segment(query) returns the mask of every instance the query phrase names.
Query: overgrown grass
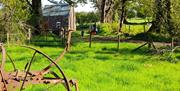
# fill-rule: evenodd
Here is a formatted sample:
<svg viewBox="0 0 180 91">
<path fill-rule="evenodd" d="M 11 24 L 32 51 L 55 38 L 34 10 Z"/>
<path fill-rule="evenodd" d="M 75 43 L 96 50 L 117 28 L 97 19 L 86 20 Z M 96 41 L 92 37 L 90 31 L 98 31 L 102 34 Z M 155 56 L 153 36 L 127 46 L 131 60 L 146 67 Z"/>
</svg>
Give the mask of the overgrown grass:
<svg viewBox="0 0 180 91">
<path fill-rule="evenodd" d="M 117 52 L 116 48 L 117 44 L 112 42 L 108 42 L 104 43 L 97 42 L 93 43 L 92 48 L 88 48 L 88 42 L 82 42 L 76 43 L 72 42 L 74 43 L 70 50 L 58 64 L 59 64 L 64 71 L 66 75 L 69 79 L 77 79 L 79 83 L 79 87 L 80 91 L 180 91 L 180 63 L 170 63 L 163 59 L 160 55 L 156 55 L 147 53 L 146 48 L 141 49 L 136 52 L 130 52 L 135 48 L 141 44 L 125 43 L 120 43 L 120 50 Z M 33 51 L 23 48 L 15 46 L 7 47 L 7 51 L 12 57 L 16 61 L 17 67 L 23 70 L 25 65 L 30 59 L 32 55 Z M 47 54 L 54 59 L 58 57 L 58 55 L 62 52 L 63 48 L 57 47 L 41 47 L 33 46 L 41 50 Z M 39 55 L 38 54 L 32 65 L 32 70 L 39 70 L 49 64 L 46 59 Z M 47 90 L 47 85 L 29 85 L 24 91 L 42 91 Z M 64 87 L 60 83 L 60 85 L 51 86 L 47 91 L 65 91 Z M 11 66 L 12 67 L 8 59 L 6 66 L 6 70 L 10 70 Z M 57 69 L 54 67 L 51 69 L 57 72 Z"/>
<path fill-rule="evenodd" d="M 148 25 L 124 25 L 122 31 L 125 33 L 127 33 L 131 35 L 135 35 L 141 33 L 145 33 L 143 32 L 149 31 L 147 30 L 151 27 Z"/>
<path fill-rule="evenodd" d="M 119 30 L 119 23 L 115 22 L 113 23 L 97 23 L 97 29 L 99 30 L 98 33 L 99 35 L 104 36 L 112 36 L 117 35 L 117 33 Z M 129 25 L 123 24 L 122 32 L 124 33 L 128 33 L 130 35 L 134 35 L 148 31 L 148 29 L 149 29 L 151 25 L 150 24 L 148 25 L 149 24 L 145 25 Z M 148 21 L 148 17 L 147 19 L 137 18 L 130 18 L 132 19 L 127 19 L 129 22 L 136 23 L 148 22 L 151 21 L 150 17 Z M 89 32 L 90 28 L 90 26 L 94 25 L 90 23 L 91 24 L 86 24 L 85 27 L 87 28 L 83 28 L 83 27 L 79 29 L 78 27 L 78 30 L 83 31 L 85 31 L 85 35 L 86 34 Z"/>
</svg>

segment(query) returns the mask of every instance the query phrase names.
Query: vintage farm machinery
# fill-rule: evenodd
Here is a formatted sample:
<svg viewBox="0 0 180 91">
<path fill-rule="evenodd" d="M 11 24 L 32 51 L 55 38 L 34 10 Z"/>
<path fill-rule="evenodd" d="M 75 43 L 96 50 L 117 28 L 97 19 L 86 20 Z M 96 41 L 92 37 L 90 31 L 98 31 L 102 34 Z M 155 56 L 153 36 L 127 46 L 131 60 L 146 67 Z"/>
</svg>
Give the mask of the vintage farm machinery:
<svg viewBox="0 0 180 91">
<path fill-rule="evenodd" d="M 72 31 L 68 32 L 68 37 L 65 49 L 64 50 L 59 56 L 56 60 L 54 60 L 44 53 L 34 48 L 26 46 L 21 46 L 30 49 L 34 51 L 33 55 L 31 59 L 25 66 L 23 71 L 19 71 L 16 67 L 14 62 L 10 56 L 10 55 L 7 54 L 5 49 L 2 43 L 0 43 L 0 49 L 2 57 L 1 56 L 0 71 L 0 91 L 13 91 L 17 89 L 17 90 L 19 89 L 21 91 L 23 90 L 25 86 L 32 84 L 44 84 L 48 85 L 49 84 L 53 84 L 55 85 L 60 83 L 64 85 L 64 86 L 67 91 L 71 91 L 71 87 L 74 86 L 76 91 L 78 91 L 78 85 L 76 80 L 68 80 L 63 71 L 57 63 L 64 55 L 68 49 L 69 47 L 71 36 L 71 32 Z M 50 63 L 48 66 L 41 70 L 37 71 L 32 71 L 30 70 L 35 57 L 38 54 L 42 56 L 47 59 Z M 11 72 L 6 72 L 4 69 L 4 68 L 6 61 L 6 57 L 9 58 L 10 62 L 11 62 L 13 67 L 13 71 Z M 51 67 L 55 67 L 59 72 L 60 73 L 53 72 L 55 71 L 50 70 Z M 44 75 L 48 75 L 46 74 L 51 75 L 50 77 Z M 61 74 L 61 78 L 59 75 L 57 74 Z"/>
</svg>

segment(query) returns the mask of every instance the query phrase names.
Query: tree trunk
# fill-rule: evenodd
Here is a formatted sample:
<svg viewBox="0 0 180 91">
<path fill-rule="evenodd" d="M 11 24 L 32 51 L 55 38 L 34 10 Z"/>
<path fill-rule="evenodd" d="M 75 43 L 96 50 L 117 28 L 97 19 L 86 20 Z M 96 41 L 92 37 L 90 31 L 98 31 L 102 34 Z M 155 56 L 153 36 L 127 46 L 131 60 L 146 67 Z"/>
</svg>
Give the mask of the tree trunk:
<svg viewBox="0 0 180 91">
<path fill-rule="evenodd" d="M 120 16 L 121 14 L 119 23 L 120 25 L 119 24 L 118 37 L 118 44 L 117 48 L 119 51 L 120 43 L 120 33 L 122 32 L 122 28 L 125 16 L 125 6 L 126 8 L 125 4 L 126 0 L 122 0 L 121 5 L 121 12 Z"/>
<path fill-rule="evenodd" d="M 35 14 L 39 16 L 43 15 L 42 14 L 42 11 L 41 0 L 32 0 L 32 7 L 34 14 Z"/>
<path fill-rule="evenodd" d="M 101 23 L 105 23 L 105 14 L 106 4 L 106 0 L 102 0 L 101 5 Z"/>
<path fill-rule="evenodd" d="M 152 25 L 151 26 L 147 32 L 147 33 L 154 32 L 160 33 L 161 32 L 161 28 L 163 19 L 163 13 L 162 0 L 155 0 L 154 5 L 155 9 L 154 10 L 155 16 L 153 22 L 152 20 Z"/>
<path fill-rule="evenodd" d="M 101 23 L 109 23 L 113 21 L 113 7 L 114 3 L 113 2 L 115 1 L 111 0 L 102 0 L 101 3 Z"/>
<path fill-rule="evenodd" d="M 114 14 L 113 9 L 113 0 L 108 0 L 108 2 L 106 6 L 105 15 L 105 22 L 111 23 L 112 21 L 113 23 L 113 12 Z"/>
<path fill-rule="evenodd" d="M 156 9 L 155 14 L 156 12 L 155 16 L 156 14 L 155 19 L 154 23 L 156 24 L 153 24 L 155 28 L 154 29 L 155 32 L 160 33 L 161 29 L 162 21 L 163 14 L 162 10 L 163 12 L 162 4 L 162 0 L 156 0 L 155 3 L 155 9 L 156 7 L 155 11 Z"/>
<path fill-rule="evenodd" d="M 172 21 L 171 12 L 171 1 L 169 0 L 165 0 L 165 10 L 164 8 L 165 12 L 165 16 L 163 17 L 165 17 L 165 21 L 167 25 L 165 25 L 166 27 L 165 26 L 166 30 L 166 31 L 168 31 L 168 33 L 172 36 L 173 36 L 174 24 Z"/>
<path fill-rule="evenodd" d="M 40 24 L 41 26 L 42 13 L 42 9 L 41 0 L 32 0 L 32 6 L 31 4 L 32 11 L 33 17 L 32 15 L 31 21 L 33 25 L 37 30 L 35 30 L 35 34 L 39 34 L 41 32 L 41 28 Z"/>
</svg>

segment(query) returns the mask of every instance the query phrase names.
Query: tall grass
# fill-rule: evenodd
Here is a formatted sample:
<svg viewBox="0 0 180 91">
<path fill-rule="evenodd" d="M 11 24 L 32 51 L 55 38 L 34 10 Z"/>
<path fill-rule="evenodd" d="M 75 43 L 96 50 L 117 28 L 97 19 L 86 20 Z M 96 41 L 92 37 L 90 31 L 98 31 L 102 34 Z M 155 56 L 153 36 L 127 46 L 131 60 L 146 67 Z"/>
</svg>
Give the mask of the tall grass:
<svg viewBox="0 0 180 91">
<path fill-rule="evenodd" d="M 161 59 L 161 56 L 147 53 L 146 48 L 137 51 L 132 53 L 131 50 L 135 48 L 141 44 L 125 43 L 121 43 L 119 52 L 116 51 L 116 43 L 111 42 L 103 43 L 99 43 L 97 42 L 93 43 L 92 48 L 88 48 L 88 43 L 78 42 L 80 43 L 74 43 L 71 49 L 59 63 L 58 63 L 64 71 L 66 75 L 69 79 L 77 79 L 79 83 L 79 87 L 80 91 L 180 91 L 180 64 L 179 62 L 175 64 L 168 62 L 165 60 Z M 10 46 L 12 47 L 7 47 L 7 50 L 12 57 L 13 57 L 16 62 L 17 66 L 18 67 L 23 70 L 25 63 L 30 60 L 33 52 L 27 49 L 15 46 Z M 33 46 L 41 50 L 47 54 L 54 59 L 62 52 L 62 48 L 58 47 L 41 47 Z M 49 64 L 43 57 L 38 55 L 33 63 L 32 70 L 38 70 Z M 24 91 L 42 91 L 47 90 L 47 85 L 29 85 Z M 65 91 L 64 87 L 60 83 L 59 85 L 55 85 L 48 89 L 48 91 Z M 6 66 L 6 70 L 10 70 L 11 65 L 8 59 Z M 57 69 L 54 67 L 51 69 L 57 72 Z"/>
</svg>

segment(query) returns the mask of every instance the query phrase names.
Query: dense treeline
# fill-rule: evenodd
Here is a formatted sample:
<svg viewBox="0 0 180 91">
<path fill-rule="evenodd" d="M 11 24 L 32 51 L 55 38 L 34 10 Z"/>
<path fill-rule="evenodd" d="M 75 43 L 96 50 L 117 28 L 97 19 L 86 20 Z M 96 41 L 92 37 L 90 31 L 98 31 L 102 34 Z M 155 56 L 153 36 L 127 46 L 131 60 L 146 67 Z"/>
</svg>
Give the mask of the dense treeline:
<svg viewBox="0 0 180 91">
<path fill-rule="evenodd" d="M 77 13 L 77 23 L 80 24 L 95 22 L 99 21 L 102 23 L 108 23 L 119 22 L 119 23 L 124 21 L 124 19 L 129 18 L 138 17 L 142 18 L 151 17 L 151 18 L 153 22 L 153 29 L 149 30 L 157 33 L 161 33 L 161 32 L 170 34 L 172 36 L 178 36 L 179 32 L 179 16 L 180 12 L 179 11 L 180 7 L 178 6 L 180 2 L 179 0 L 74 0 L 63 0 L 65 1 L 71 5 L 76 5 L 77 3 L 81 3 L 85 4 L 90 1 L 94 6 L 96 8 L 96 12 L 84 13 Z M 19 25 L 24 25 L 28 24 L 33 25 L 35 29 L 37 34 L 41 32 L 41 28 L 40 25 L 42 17 L 42 11 L 41 0 L 24 0 L 26 1 L 20 0 L 1 0 L 0 3 L 1 3 L 0 16 L 0 21 L 1 31 L 3 30 L 7 32 L 8 31 L 15 31 L 12 29 L 18 30 L 15 28 L 10 28 L 10 25 L 7 24 L 17 24 L 17 26 L 11 26 L 14 27 L 19 27 L 17 28 L 23 27 Z M 52 0 L 47 0 L 53 3 L 58 3 L 58 1 Z M 5 29 L 5 28 L 9 28 L 10 29 Z M 124 12 L 124 14 L 121 13 Z M 121 6 L 124 5 L 123 7 Z M 25 32 L 27 31 L 22 31 Z"/>
</svg>

